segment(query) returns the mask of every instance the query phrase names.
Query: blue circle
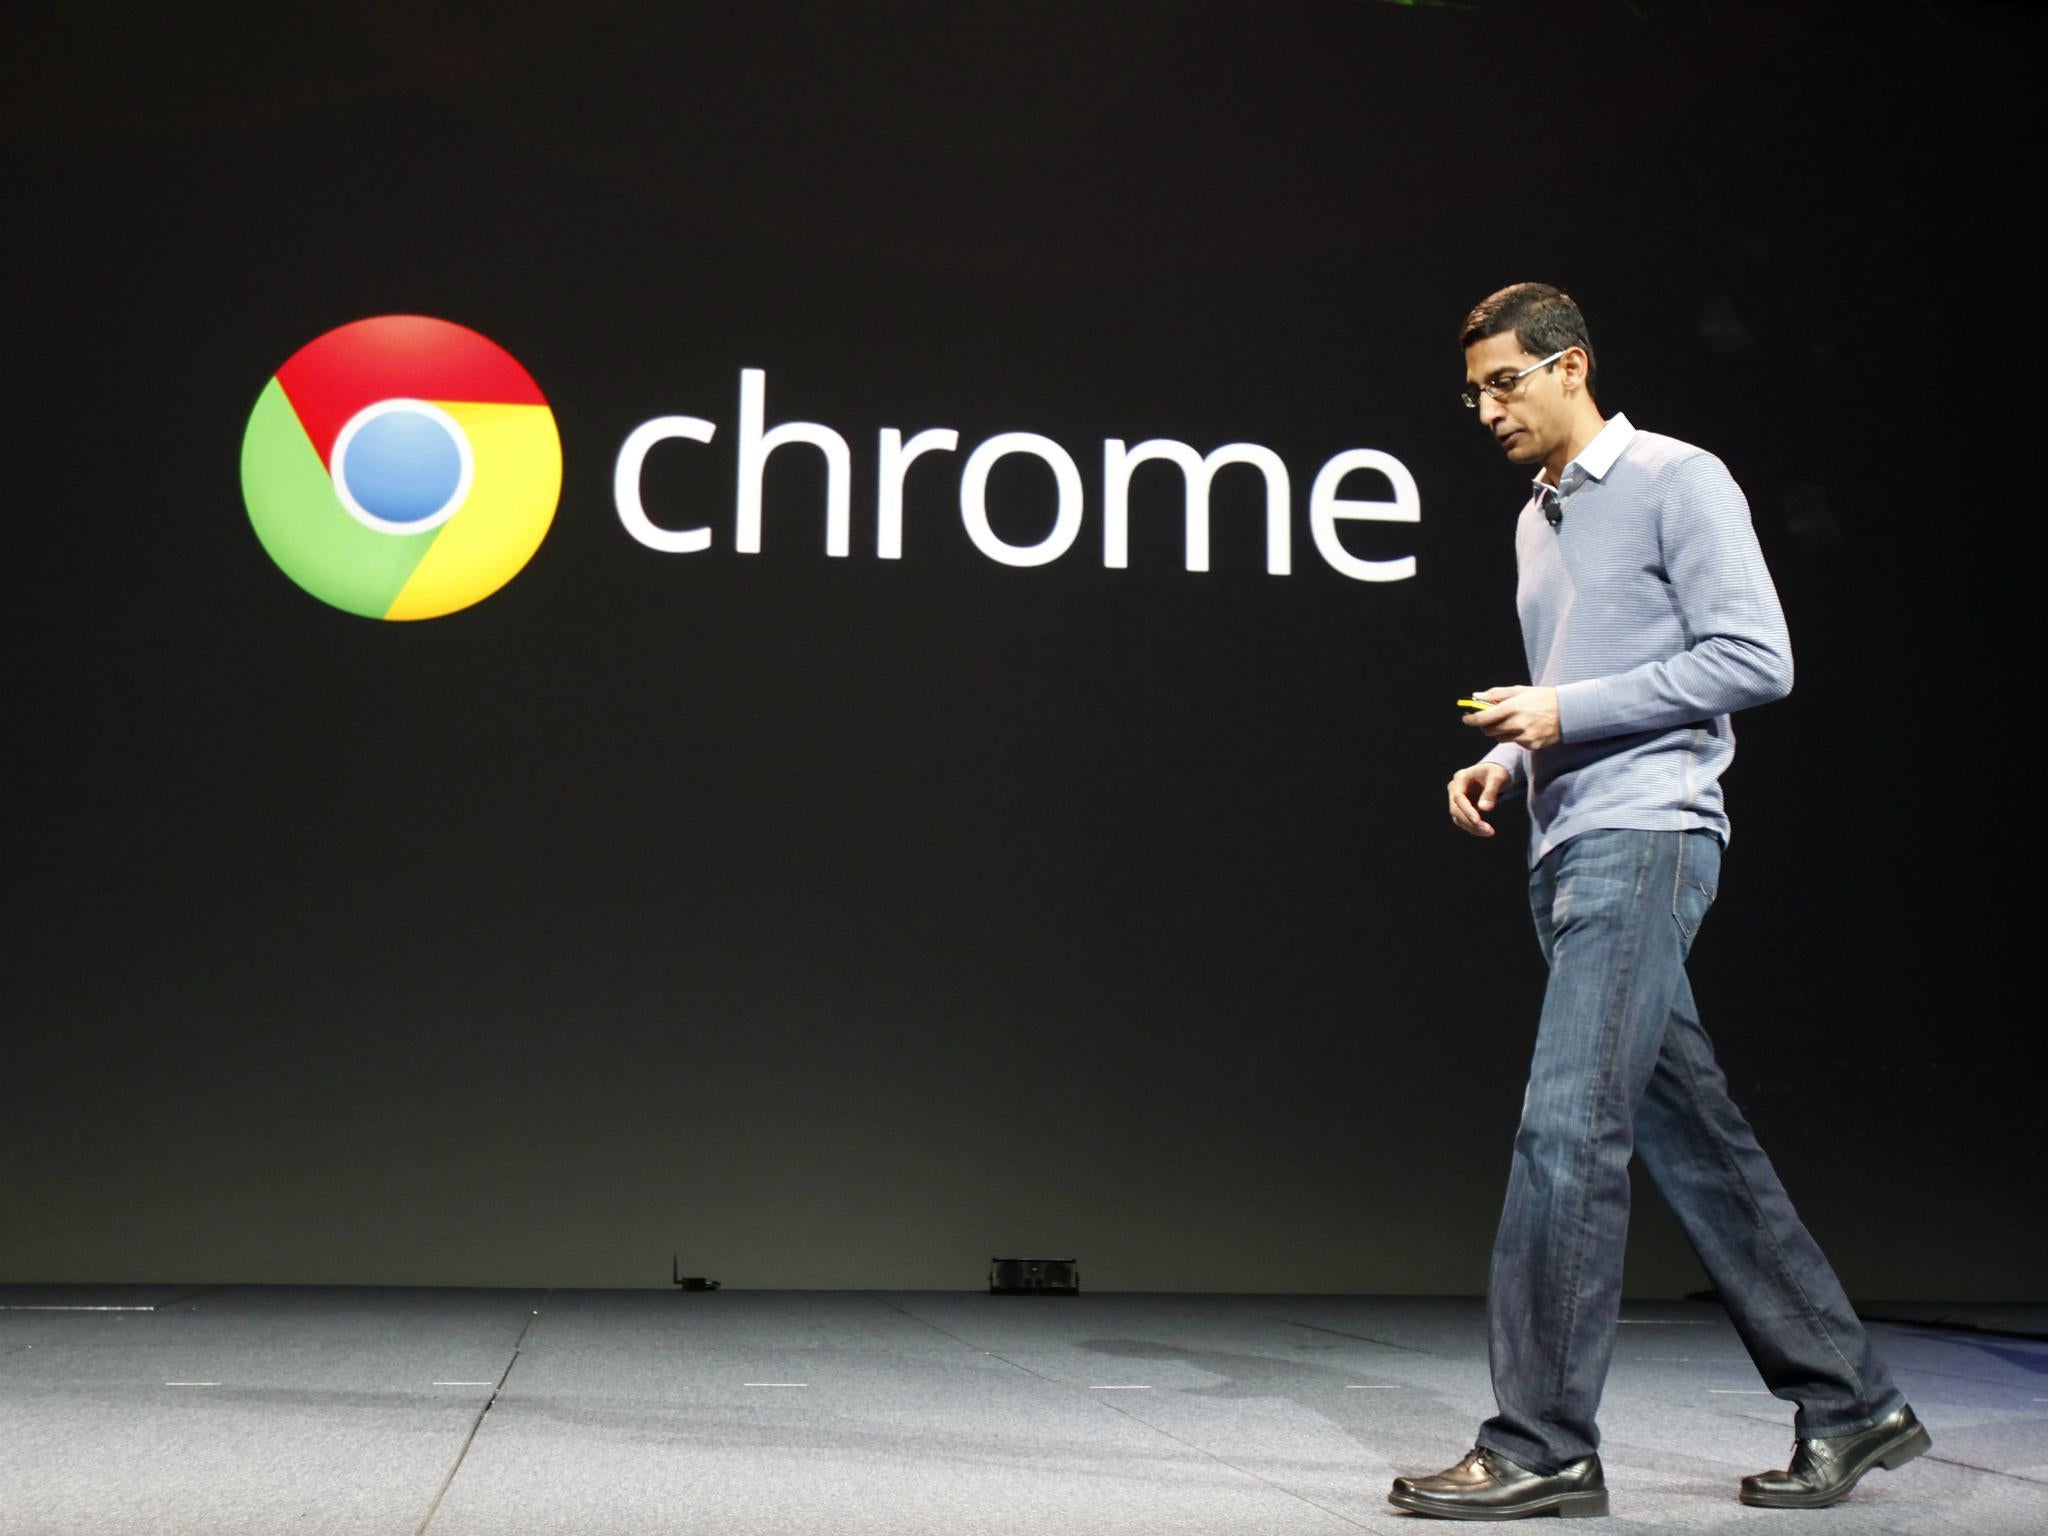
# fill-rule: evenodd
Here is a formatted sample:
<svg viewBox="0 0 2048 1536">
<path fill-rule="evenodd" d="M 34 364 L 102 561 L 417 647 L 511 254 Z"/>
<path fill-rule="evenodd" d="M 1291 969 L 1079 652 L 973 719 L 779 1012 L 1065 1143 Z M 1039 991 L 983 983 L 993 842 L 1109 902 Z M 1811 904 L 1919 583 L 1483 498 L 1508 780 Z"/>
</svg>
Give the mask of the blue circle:
<svg viewBox="0 0 2048 1536">
<path fill-rule="evenodd" d="M 348 491 L 363 510 L 379 520 L 400 525 L 424 521 L 445 508 L 462 482 L 462 454 L 446 424 L 422 412 L 397 408 L 365 421 L 350 441 L 341 469 Z"/>
</svg>

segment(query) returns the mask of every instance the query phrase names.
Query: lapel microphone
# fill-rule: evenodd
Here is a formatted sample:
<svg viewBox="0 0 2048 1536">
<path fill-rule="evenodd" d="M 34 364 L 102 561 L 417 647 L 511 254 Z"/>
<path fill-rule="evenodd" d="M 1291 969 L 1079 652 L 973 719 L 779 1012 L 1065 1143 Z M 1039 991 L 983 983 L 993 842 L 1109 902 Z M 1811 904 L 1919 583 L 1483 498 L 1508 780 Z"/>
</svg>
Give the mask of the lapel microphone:
<svg viewBox="0 0 2048 1536">
<path fill-rule="evenodd" d="M 1546 488 L 1542 495 L 1542 502 L 1544 515 L 1551 526 L 1555 529 L 1561 525 L 1562 513 L 1561 498 L 1557 492 Z"/>
</svg>

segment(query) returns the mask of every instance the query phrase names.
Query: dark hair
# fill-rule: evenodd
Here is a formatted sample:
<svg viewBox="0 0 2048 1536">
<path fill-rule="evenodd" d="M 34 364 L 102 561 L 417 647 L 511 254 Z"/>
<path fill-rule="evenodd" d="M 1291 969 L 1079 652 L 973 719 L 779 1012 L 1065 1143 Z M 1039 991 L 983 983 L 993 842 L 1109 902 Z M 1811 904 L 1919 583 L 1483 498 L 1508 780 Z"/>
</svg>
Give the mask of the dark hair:
<svg viewBox="0 0 2048 1536">
<path fill-rule="evenodd" d="M 1525 281 L 1505 287 L 1478 303 L 1467 316 L 1460 333 L 1461 350 L 1487 338 L 1512 331 L 1523 349 L 1533 357 L 1544 357 L 1570 347 L 1582 348 L 1588 359 L 1586 382 L 1589 393 L 1593 392 L 1597 377 L 1595 357 L 1583 315 L 1570 296 L 1552 285 Z"/>
</svg>

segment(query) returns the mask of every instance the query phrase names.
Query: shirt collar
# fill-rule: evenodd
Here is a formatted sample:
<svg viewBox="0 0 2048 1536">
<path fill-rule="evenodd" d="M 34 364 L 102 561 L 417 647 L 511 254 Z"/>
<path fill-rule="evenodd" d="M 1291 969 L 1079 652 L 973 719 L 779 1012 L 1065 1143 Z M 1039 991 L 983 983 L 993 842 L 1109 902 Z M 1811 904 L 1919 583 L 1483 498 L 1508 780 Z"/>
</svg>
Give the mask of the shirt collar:
<svg viewBox="0 0 2048 1536">
<path fill-rule="evenodd" d="M 1565 468 L 1557 488 L 1551 487 L 1540 469 L 1534 479 L 1532 492 L 1540 505 L 1553 496 L 1568 496 L 1588 478 L 1602 480 L 1625 451 L 1638 433 L 1623 413 L 1617 413 Z"/>
</svg>

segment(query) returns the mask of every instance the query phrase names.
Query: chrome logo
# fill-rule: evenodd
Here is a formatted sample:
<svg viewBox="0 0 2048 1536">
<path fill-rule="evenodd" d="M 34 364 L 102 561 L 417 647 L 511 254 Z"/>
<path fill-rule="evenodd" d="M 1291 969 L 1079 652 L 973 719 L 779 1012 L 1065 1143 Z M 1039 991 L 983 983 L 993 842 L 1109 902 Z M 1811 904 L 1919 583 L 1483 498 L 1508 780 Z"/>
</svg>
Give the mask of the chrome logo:
<svg viewBox="0 0 2048 1536">
<path fill-rule="evenodd" d="M 388 620 L 423 620 L 463 609 L 496 592 L 526 565 L 551 526 L 561 485 L 561 445 L 552 412 L 531 376 L 508 352 L 477 332 L 449 322 L 421 316 L 383 316 L 344 325 L 313 340 L 288 359 L 262 391 L 245 430 L 241 456 L 243 495 L 258 538 L 283 572 L 314 597 L 353 614 Z"/>
</svg>

